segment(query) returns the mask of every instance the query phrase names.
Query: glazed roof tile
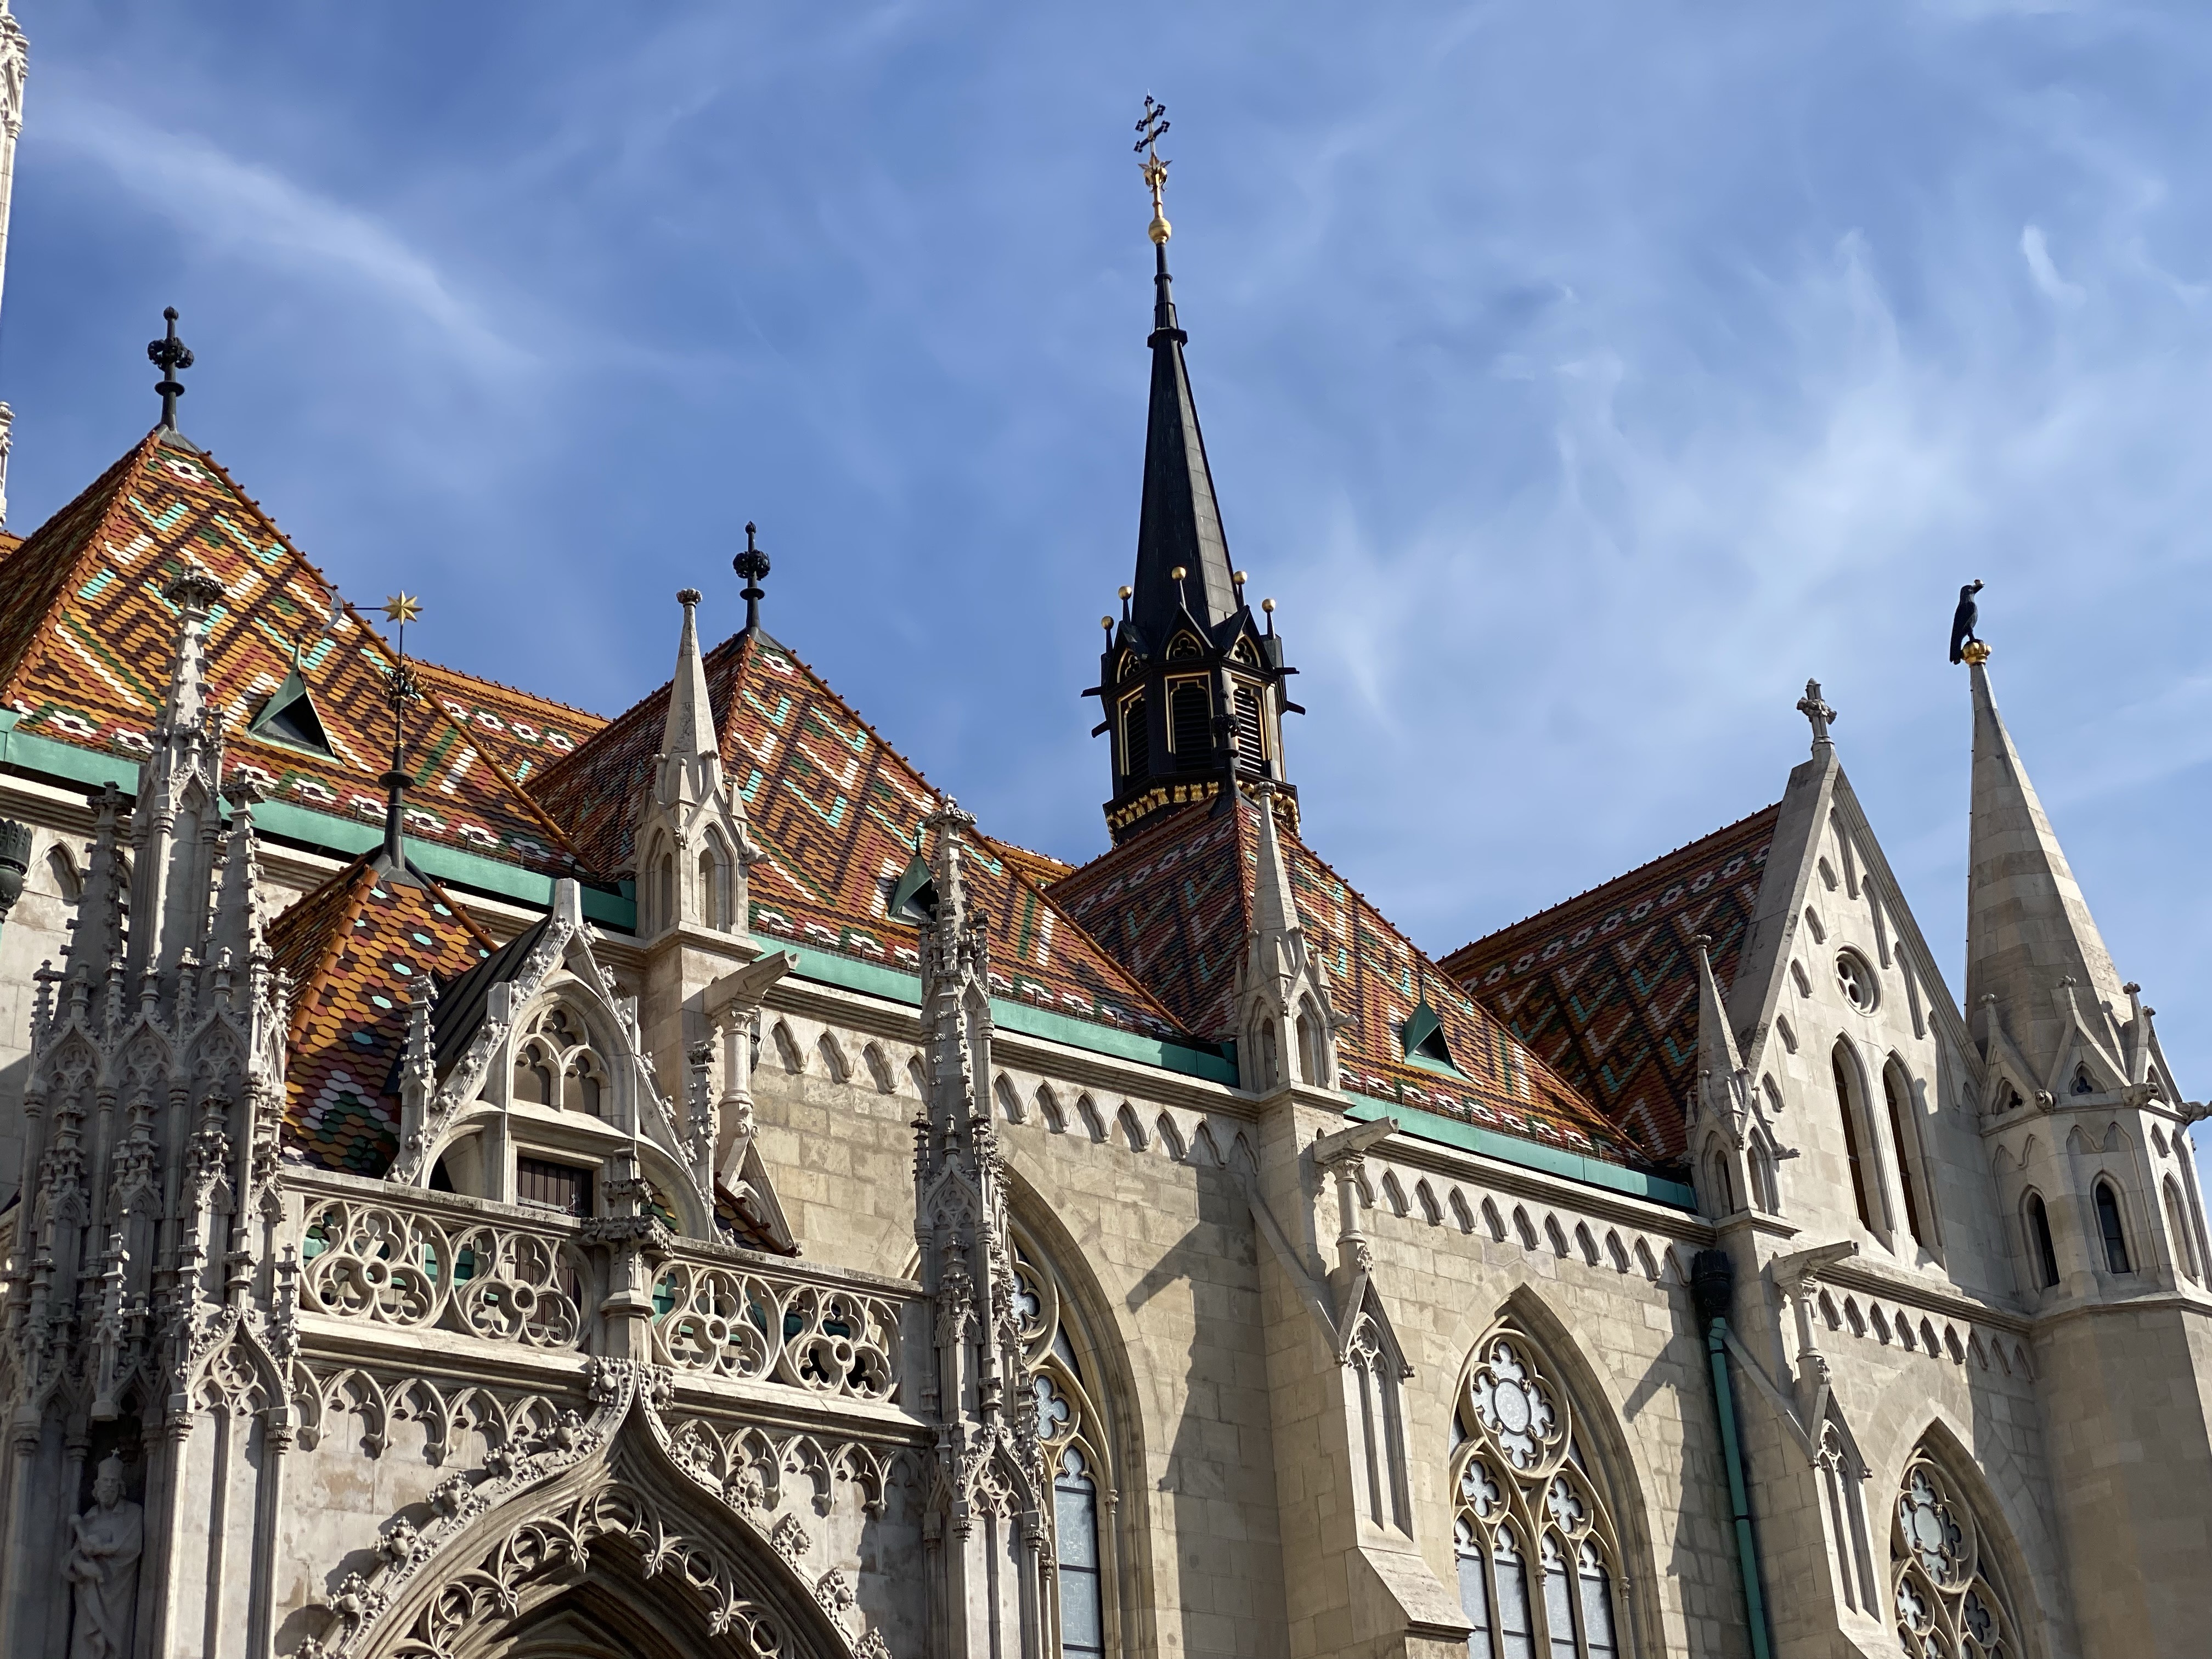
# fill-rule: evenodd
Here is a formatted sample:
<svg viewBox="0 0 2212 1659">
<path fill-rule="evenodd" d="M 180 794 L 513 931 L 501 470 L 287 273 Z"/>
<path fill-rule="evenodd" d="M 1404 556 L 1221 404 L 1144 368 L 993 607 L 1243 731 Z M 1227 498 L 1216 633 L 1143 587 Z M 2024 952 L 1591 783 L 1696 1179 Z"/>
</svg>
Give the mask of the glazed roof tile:
<svg viewBox="0 0 2212 1659">
<path fill-rule="evenodd" d="M 1611 1162 L 1628 1161 L 1632 1153 L 1601 1112 L 1521 1044 L 1300 839 L 1279 814 L 1279 831 L 1308 945 L 1327 966 L 1337 1012 L 1352 1017 L 1339 1040 L 1340 1084 L 1350 1091 L 1405 1103 Z M 1184 808 L 1053 885 L 1049 892 L 1194 1033 L 1227 1035 L 1238 967 L 1246 950 L 1260 841 L 1256 804 L 1243 798 L 1233 813 L 1209 804 Z M 1407 1060 L 1402 1030 L 1424 996 L 1438 1016 L 1455 1069 Z"/>
<path fill-rule="evenodd" d="M 1469 944 L 1443 959 L 1443 968 L 1559 1072 L 1594 1100 L 1650 1155 L 1672 1164 L 1685 1155 L 1684 1105 L 1697 1073 L 1698 997 L 1693 936 L 1709 934 L 1716 977 L 1725 994 L 1738 969 L 1779 811 L 1779 805 L 1765 809 L 1573 898 Z"/>
<path fill-rule="evenodd" d="M 211 613 L 207 664 L 212 700 L 223 710 L 229 769 L 256 779 L 273 799 L 339 816 L 382 821 L 390 720 L 385 693 L 392 655 L 377 633 L 349 605 L 325 635 L 329 583 L 210 458 L 157 429 L 0 562 L 0 700 L 21 715 L 23 730 L 86 749 L 135 757 L 145 752 L 163 691 L 176 615 L 160 591 L 191 559 L 220 580 L 225 593 Z M 418 785 L 410 799 L 409 836 L 562 874 L 574 860 L 559 832 L 502 769 L 507 757 L 435 702 L 414 714 L 408 762 Z M 300 658 L 303 677 L 330 742 L 329 756 L 249 732 L 290 670 L 295 640 L 308 641 Z M 434 670 L 424 677 L 458 696 L 466 678 Z M 507 694 L 534 711 L 543 704 Z"/>
<path fill-rule="evenodd" d="M 519 785 L 561 760 L 607 724 L 605 717 L 446 666 L 420 661 L 415 665 L 424 691 L 470 733 L 471 742 Z"/>
<path fill-rule="evenodd" d="M 936 807 L 940 795 L 789 649 L 757 631 L 724 641 L 703 658 L 722 758 L 766 858 L 750 872 L 750 926 L 756 933 L 912 973 L 919 972 L 918 930 L 887 915 L 889 896 L 921 842 L 921 821 Z M 1082 1020 L 1172 1040 L 1188 1030 L 1047 896 L 1032 871 L 1052 862 L 975 834 L 964 867 L 971 901 L 991 917 L 993 988 L 999 996 Z M 669 688 L 663 685 L 531 783 L 535 799 L 566 827 L 584 860 L 602 878 L 631 872 L 635 804 L 647 793 L 662 735 Z"/>
<path fill-rule="evenodd" d="M 272 957 L 293 980 L 283 1141 L 293 1155 L 323 1167 L 362 1175 L 381 1175 L 397 1152 L 399 1103 L 387 1090 L 406 1040 L 409 1000 L 428 982 L 448 985 L 489 956 L 494 942 L 434 880 L 422 887 L 380 881 L 366 854 L 279 915 L 268 930 Z"/>
</svg>

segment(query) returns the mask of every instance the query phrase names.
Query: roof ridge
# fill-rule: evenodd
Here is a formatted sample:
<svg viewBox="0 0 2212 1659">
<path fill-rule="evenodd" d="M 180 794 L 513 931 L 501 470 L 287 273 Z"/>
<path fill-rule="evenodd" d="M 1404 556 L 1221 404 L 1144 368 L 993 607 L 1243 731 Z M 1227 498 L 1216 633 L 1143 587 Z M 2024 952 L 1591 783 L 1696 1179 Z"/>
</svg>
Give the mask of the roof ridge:
<svg viewBox="0 0 2212 1659">
<path fill-rule="evenodd" d="M 472 683 L 484 685 L 590 719 L 604 722 L 606 718 L 591 710 L 549 695 L 512 684 L 489 676 L 420 658 L 414 659 L 416 667 Z"/>
<path fill-rule="evenodd" d="M 118 494 L 143 463 L 149 450 L 159 446 L 160 427 L 144 435 L 68 502 L 53 513 L 11 553 L 3 569 L 11 575 L 29 567 L 19 556 L 28 547 L 36 560 L 40 539 L 51 528 L 58 540 L 76 531 L 80 538 L 64 564 L 31 578 L 49 581 L 42 599 L 32 605 L 27 596 L 15 596 L 11 608 L 23 635 L 11 644 L 0 641 L 0 688 L 14 685 L 45 635 L 40 624 L 75 588 L 72 579 L 81 571 L 89 550 L 117 507 Z M 71 517 L 88 508 L 104 494 L 109 498 L 88 521 Z"/>
<path fill-rule="evenodd" d="M 332 595 L 387 664 L 396 659 L 398 654 L 317 562 L 303 552 L 252 495 L 245 490 L 211 452 L 200 447 L 194 452 L 287 550 L 312 573 L 327 592 Z M 434 699 L 424 699 L 434 708 L 434 717 L 443 720 L 493 773 L 542 829 L 550 833 L 558 848 L 568 855 L 572 866 L 581 866 L 565 832 L 496 761 L 476 744 L 467 728 Z"/>
<path fill-rule="evenodd" d="M 1765 814 L 1778 812 L 1781 805 L 1778 801 L 1747 813 L 1739 818 L 1683 843 L 1511 922 L 1477 936 L 1448 953 L 1440 962 L 1461 957 L 1479 946 L 1496 940 L 1577 902 L 1626 881 L 1714 840 L 1740 830 Z"/>
<path fill-rule="evenodd" d="M 1366 910 L 1386 927 L 1467 1006 L 1483 1024 L 1494 1028 L 1515 1042 L 1559 1089 L 1610 1121 L 1603 1108 L 1553 1068 L 1550 1062 L 1517 1036 L 1443 968 L 1440 960 L 1427 954 L 1371 900 L 1342 876 L 1331 863 L 1304 842 L 1302 835 L 1294 827 L 1289 840 L 1345 888 Z"/>
</svg>

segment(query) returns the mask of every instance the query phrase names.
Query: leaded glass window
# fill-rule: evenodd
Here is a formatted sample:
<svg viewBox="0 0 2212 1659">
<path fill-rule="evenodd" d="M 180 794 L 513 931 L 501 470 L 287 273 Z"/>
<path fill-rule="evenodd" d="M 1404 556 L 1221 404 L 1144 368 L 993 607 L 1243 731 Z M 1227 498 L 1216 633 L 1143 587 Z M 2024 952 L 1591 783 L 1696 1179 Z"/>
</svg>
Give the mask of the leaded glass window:
<svg viewBox="0 0 2212 1659">
<path fill-rule="evenodd" d="M 1918 1659 L 2020 1659 L 2021 1652 L 2009 1606 L 1976 1518 L 1940 1466 L 1923 1451 L 1908 1464 L 1897 1503 L 1892 1544 L 1892 1583 L 1898 1635 L 1904 1652 Z"/>
<path fill-rule="evenodd" d="M 1017 1228 L 1013 1253 L 1012 1310 L 1019 1323 L 1039 1435 L 1054 1494 L 1051 1561 L 1060 1653 L 1074 1659 L 1106 1653 L 1114 1620 L 1112 1436 L 1083 1356 L 1090 1352 L 1060 1282 L 1036 1244 Z"/>
<path fill-rule="evenodd" d="M 1459 1391 L 1454 1456 L 1455 1540 L 1462 1611 L 1474 1628 L 1468 1648 L 1472 1659 L 1617 1659 L 1620 1555 L 1608 1505 L 1579 1442 L 1572 1408 L 1549 1362 L 1528 1334 L 1507 1323 L 1494 1329 L 1475 1349 Z"/>
</svg>

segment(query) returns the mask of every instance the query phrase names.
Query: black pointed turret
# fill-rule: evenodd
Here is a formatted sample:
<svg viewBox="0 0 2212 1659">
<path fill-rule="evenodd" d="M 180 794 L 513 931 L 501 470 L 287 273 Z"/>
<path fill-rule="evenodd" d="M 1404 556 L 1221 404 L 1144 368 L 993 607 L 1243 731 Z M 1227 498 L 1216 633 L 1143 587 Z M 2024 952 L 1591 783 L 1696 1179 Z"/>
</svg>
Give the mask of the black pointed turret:
<svg viewBox="0 0 2212 1659">
<path fill-rule="evenodd" d="M 1271 626 L 1263 634 L 1244 599 L 1245 575 L 1231 567 L 1183 353 L 1188 337 L 1179 325 L 1165 251 L 1170 231 L 1160 203 L 1167 167 L 1152 149 L 1164 125 L 1148 104 L 1144 172 L 1154 198 L 1155 293 L 1149 409 L 1136 569 L 1118 628 L 1109 616 L 1097 696 L 1106 715 L 1097 731 L 1110 733 L 1112 794 L 1104 809 L 1117 843 L 1164 811 L 1224 800 L 1231 788 L 1270 781 L 1295 818 L 1296 799 L 1281 765 L 1281 715 L 1297 708 L 1284 696 L 1283 643 Z"/>
<path fill-rule="evenodd" d="M 1187 602 L 1196 621 L 1211 629 L 1240 608 L 1183 351 L 1188 337 L 1177 323 L 1164 242 L 1156 244 L 1156 296 L 1154 327 L 1148 341 L 1152 357 L 1143 489 L 1132 616 L 1147 646 L 1158 649 Z M 1179 568 L 1188 573 L 1180 582 L 1170 574 Z"/>
</svg>

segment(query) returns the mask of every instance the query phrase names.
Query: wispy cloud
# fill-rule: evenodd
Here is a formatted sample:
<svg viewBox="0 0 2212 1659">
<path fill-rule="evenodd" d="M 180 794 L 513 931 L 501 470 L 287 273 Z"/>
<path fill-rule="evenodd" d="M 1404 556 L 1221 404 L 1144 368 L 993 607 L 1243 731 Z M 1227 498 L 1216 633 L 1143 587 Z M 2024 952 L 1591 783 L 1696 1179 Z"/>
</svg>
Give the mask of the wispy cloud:
<svg viewBox="0 0 2212 1659">
<path fill-rule="evenodd" d="M 2059 275 L 2049 252 L 2045 234 L 2039 227 L 2031 223 L 2023 228 L 2021 238 L 2021 251 L 2037 288 L 2053 301 L 2069 308 L 2082 304 L 2087 292 L 2078 285 L 2067 282 Z"/>
</svg>

